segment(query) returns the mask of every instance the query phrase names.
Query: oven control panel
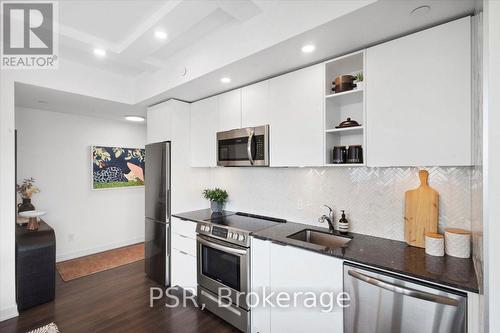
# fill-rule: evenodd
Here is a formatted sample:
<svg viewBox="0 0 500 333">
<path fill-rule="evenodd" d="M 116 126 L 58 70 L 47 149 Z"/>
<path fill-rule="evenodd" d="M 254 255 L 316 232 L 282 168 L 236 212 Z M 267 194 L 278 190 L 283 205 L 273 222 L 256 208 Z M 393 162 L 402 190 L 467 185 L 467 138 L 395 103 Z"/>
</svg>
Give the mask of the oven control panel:
<svg viewBox="0 0 500 333">
<path fill-rule="evenodd" d="M 210 224 L 199 223 L 197 227 L 197 232 L 206 235 L 225 240 L 232 243 L 248 246 L 249 242 L 248 235 L 240 231 L 230 229 L 232 228 L 214 226 Z"/>
<path fill-rule="evenodd" d="M 228 231 L 227 229 L 215 226 L 214 226 L 211 233 L 214 237 L 215 236 L 222 238 L 226 238 L 226 240 L 228 235 Z"/>
</svg>

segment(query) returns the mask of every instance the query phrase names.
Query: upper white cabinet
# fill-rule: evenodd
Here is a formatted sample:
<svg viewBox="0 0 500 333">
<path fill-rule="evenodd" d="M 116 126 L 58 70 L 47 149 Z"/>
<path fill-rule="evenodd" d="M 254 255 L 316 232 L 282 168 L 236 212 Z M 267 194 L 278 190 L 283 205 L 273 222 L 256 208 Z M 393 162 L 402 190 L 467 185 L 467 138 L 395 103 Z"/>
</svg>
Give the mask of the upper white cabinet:
<svg viewBox="0 0 500 333">
<path fill-rule="evenodd" d="M 471 164 L 471 47 L 470 18 L 467 17 L 367 49 L 366 83 L 367 87 L 366 113 L 367 117 L 367 165 L 372 166 L 458 166 Z"/>
<path fill-rule="evenodd" d="M 219 116 L 218 131 L 226 131 L 234 129 L 241 128 L 241 89 L 236 89 L 222 94 L 217 96 L 218 100 L 218 108 Z"/>
<path fill-rule="evenodd" d="M 170 100 L 163 103 L 154 106 L 147 109 L 147 144 L 152 143 L 165 141 L 169 141 L 173 135 L 172 130 L 172 113 L 176 106 L 175 104 L 176 100 Z"/>
<path fill-rule="evenodd" d="M 172 212 L 179 212 L 197 209 L 206 205 L 206 200 L 204 200 L 200 194 L 207 181 L 208 176 L 207 170 L 195 169 L 191 168 L 190 141 L 190 104 L 188 103 L 172 99 L 157 105 L 148 109 L 147 114 L 148 119 L 147 126 L 147 142 L 151 143 L 165 141 L 171 141 L 171 167 L 172 179 L 171 183 L 172 191 L 171 204 Z"/>
<path fill-rule="evenodd" d="M 198 101 L 191 104 L 191 124 L 190 134 L 191 167 L 212 167 L 216 166 L 216 133 L 219 127 L 218 98 L 217 96 Z"/>
<path fill-rule="evenodd" d="M 471 165 L 471 18 L 467 17 L 375 46 L 368 49 L 276 77 L 191 104 L 191 167 L 216 167 L 216 132 L 270 124 L 270 167 L 333 166 L 332 148 L 336 146 L 362 145 L 364 160 L 352 165 L 365 165 L 373 167 L 412 166 L 454 166 Z M 148 110 L 148 142 L 168 140 L 173 128 L 165 128 L 164 124 L 171 122 L 169 115 L 158 112 L 161 107 Z M 336 94 L 331 93 L 331 82 L 337 75 L 364 73 L 364 85 L 355 90 Z M 355 128 L 335 128 L 348 117 L 363 125 Z"/>
<path fill-rule="evenodd" d="M 319 64 L 270 79 L 269 84 L 269 112 L 271 141 L 270 146 L 270 160 L 271 166 L 279 167 L 294 166 L 323 166 L 323 134 L 324 70 L 324 64 Z"/>
<path fill-rule="evenodd" d="M 266 80 L 241 88 L 242 110 L 242 127 L 255 127 L 270 124 L 269 94 L 269 80 Z"/>
</svg>

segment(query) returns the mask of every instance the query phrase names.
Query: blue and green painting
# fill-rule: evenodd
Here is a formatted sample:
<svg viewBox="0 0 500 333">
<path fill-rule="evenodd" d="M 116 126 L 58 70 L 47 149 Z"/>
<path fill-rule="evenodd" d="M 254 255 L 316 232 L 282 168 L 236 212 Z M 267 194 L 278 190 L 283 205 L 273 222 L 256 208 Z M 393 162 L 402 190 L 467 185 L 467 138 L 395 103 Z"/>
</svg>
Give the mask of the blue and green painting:
<svg viewBox="0 0 500 333">
<path fill-rule="evenodd" d="M 107 147 L 105 146 L 92 146 L 93 184 L 93 189 L 99 189 L 123 187 L 140 186 L 144 185 L 145 149 L 137 148 Z"/>
</svg>

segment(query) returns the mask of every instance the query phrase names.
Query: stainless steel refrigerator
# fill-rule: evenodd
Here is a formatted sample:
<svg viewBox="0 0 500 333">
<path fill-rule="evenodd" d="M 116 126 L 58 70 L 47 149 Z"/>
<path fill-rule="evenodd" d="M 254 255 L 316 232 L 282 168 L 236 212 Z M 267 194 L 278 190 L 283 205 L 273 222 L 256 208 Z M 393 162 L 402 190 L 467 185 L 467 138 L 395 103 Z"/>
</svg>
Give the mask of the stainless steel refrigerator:
<svg viewBox="0 0 500 333">
<path fill-rule="evenodd" d="M 148 277 L 161 285 L 166 286 L 170 286 L 170 233 L 171 211 L 171 164 L 170 158 L 171 142 L 161 142 L 152 144 L 146 145 L 145 171 L 145 271 Z"/>
</svg>

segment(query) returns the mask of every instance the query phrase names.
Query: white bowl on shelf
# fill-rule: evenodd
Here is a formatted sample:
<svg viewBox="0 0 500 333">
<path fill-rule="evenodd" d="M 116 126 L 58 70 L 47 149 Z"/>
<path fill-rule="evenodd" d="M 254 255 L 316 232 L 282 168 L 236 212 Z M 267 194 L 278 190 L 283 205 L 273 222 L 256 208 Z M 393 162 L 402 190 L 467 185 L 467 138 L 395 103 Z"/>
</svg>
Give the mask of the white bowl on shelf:
<svg viewBox="0 0 500 333">
<path fill-rule="evenodd" d="M 37 218 L 42 216 L 46 214 L 46 212 L 45 211 L 35 210 L 30 210 L 32 211 L 27 211 L 19 212 L 19 216 L 29 218 Z"/>
</svg>

